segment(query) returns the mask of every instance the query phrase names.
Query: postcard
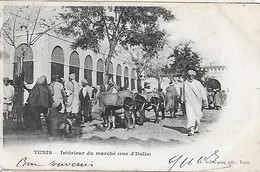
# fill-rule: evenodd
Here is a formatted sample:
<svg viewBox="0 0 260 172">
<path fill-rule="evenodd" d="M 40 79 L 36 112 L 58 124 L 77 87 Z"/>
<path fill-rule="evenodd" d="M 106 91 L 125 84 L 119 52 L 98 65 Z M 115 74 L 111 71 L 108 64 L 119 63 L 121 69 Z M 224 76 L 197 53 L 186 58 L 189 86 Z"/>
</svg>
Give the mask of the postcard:
<svg viewBox="0 0 260 172">
<path fill-rule="evenodd" d="M 1 77 L 3 81 L 0 85 L 1 103 L 1 154 L 0 166 L 2 171 L 15 170 L 27 170 L 118 171 L 260 171 L 260 127 L 259 107 L 260 99 L 260 42 L 259 38 L 260 24 L 260 5 L 253 3 L 226 3 L 150 2 L 97 2 L 1 2 Z"/>
</svg>

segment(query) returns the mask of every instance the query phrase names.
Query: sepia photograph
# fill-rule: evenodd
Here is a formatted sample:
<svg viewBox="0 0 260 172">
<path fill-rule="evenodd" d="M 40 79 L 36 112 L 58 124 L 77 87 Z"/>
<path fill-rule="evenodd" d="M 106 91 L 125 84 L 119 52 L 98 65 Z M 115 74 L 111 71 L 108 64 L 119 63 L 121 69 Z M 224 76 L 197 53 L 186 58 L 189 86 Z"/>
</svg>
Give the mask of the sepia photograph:
<svg viewBox="0 0 260 172">
<path fill-rule="evenodd" d="M 111 2 L 22 3 L 1 2 L 1 66 L 1 77 L 3 81 L 1 85 L 1 134 L 2 154 L 0 164 L 4 170 L 94 170 L 135 171 L 254 171 L 260 170 L 259 142 L 260 138 L 259 121 L 260 65 L 259 48 L 260 12 L 258 3 L 201 3 Z"/>
</svg>

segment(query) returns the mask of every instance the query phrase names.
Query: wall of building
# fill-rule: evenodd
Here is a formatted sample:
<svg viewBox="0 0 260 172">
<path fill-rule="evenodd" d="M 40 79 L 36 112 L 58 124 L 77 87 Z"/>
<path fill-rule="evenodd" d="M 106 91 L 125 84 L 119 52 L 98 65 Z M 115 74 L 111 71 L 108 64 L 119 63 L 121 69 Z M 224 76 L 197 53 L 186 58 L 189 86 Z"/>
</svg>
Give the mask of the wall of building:
<svg viewBox="0 0 260 172">
<path fill-rule="evenodd" d="M 227 86 L 226 82 L 225 73 L 227 72 L 227 68 L 225 66 L 221 65 L 209 65 L 207 66 L 206 66 L 201 67 L 207 71 L 207 72 L 206 76 L 212 78 L 210 79 L 215 79 L 219 81 L 221 85 L 221 89 L 227 90 L 228 89 Z"/>
<path fill-rule="evenodd" d="M 97 54 L 90 50 L 85 50 L 79 49 L 73 50 L 70 48 L 71 42 L 64 39 L 58 38 L 54 36 L 47 34 L 43 36 L 33 45 L 31 47 L 33 51 L 33 57 L 34 67 L 33 72 L 34 74 L 33 79 L 34 83 L 32 84 L 33 86 L 39 76 L 45 75 L 49 83 L 51 79 L 51 64 L 52 60 L 51 58 L 53 49 L 57 46 L 59 46 L 63 49 L 64 55 L 64 78 L 66 82 L 68 82 L 69 72 L 69 65 L 70 67 L 69 61 L 71 53 L 75 50 L 79 55 L 80 64 L 79 71 L 79 82 L 84 78 L 84 63 L 86 56 L 90 55 L 92 58 L 93 67 L 92 74 L 92 85 L 97 86 L 97 60 L 101 59 L 105 61 L 106 54 L 97 53 Z M 111 61 L 113 64 L 113 80 L 116 81 L 116 69 L 118 64 L 120 64 L 122 69 L 121 74 L 121 83 L 124 84 L 124 70 L 127 66 L 129 70 L 128 76 L 129 80 L 129 87 L 131 87 L 131 71 L 133 68 L 129 62 L 125 59 L 118 57 L 114 57 Z M 8 44 L 4 43 L 4 51 L 9 55 L 9 59 L 4 61 L 3 75 L 13 79 L 13 69 L 14 55 L 15 49 Z M 19 41 L 21 42 L 17 42 L 17 46 L 26 41 L 23 40 Z M 137 84 L 135 79 L 135 88 L 137 88 Z"/>
</svg>

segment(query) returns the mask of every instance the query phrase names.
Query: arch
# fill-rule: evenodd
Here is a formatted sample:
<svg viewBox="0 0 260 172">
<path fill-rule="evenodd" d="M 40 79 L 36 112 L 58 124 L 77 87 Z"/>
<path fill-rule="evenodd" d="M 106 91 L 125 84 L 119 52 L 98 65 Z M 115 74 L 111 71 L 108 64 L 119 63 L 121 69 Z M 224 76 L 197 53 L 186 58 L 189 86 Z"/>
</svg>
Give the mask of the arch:
<svg viewBox="0 0 260 172">
<path fill-rule="evenodd" d="M 90 55 L 87 55 L 84 62 L 84 68 L 87 69 L 91 69 L 92 71 L 93 67 L 93 63 L 92 58 Z"/>
<path fill-rule="evenodd" d="M 13 75 L 14 75 L 13 77 L 16 83 L 17 77 L 18 75 L 21 71 L 22 69 L 24 76 L 24 81 L 29 84 L 32 84 L 33 82 L 34 68 L 33 55 L 33 51 L 31 47 L 24 43 L 21 43 L 15 50 L 14 62 Z M 23 63 L 21 67 L 21 64 L 22 59 L 23 57 Z"/>
<path fill-rule="evenodd" d="M 221 91 L 221 83 L 216 79 L 211 79 L 205 83 L 206 87 L 209 88 L 216 89 L 220 89 Z"/>
<path fill-rule="evenodd" d="M 103 83 L 104 68 L 104 61 L 101 59 L 100 58 L 97 62 L 97 85 L 102 85 Z"/>
<path fill-rule="evenodd" d="M 121 82 L 122 68 L 120 64 L 118 64 L 116 68 L 116 84 L 121 87 L 122 86 Z"/>
<path fill-rule="evenodd" d="M 128 89 L 129 85 L 129 77 L 128 79 L 129 75 L 129 70 L 127 66 L 126 66 L 124 70 L 124 87 L 127 87 Z"/>
<path fill-rule="evenodd" d="M 79 67 L 80 67 L 80 63 L 79 54 L 75 51 L 73 51 L 70 56 L 70 58 L 69 62 L 70 66 Z"/>
<path fill-rule="evenodd" d="M 109 74 L 113 74 L 113 63 L 111 61 L 109 64 Z"/>
<path fill-rule="evenodd" d="M 24 43 L 23 43 L 19 45 L 15 50 L 14 62 L 17 62 L 18 61 L 18 57 L 22 57 L 22 56 L 24 57 L 24 61 L 32 61 L 33 59 L 33 51 L 31 47 Z"/>
<path fill-rule="evenodd" d="M 110 60 L 109 66 L 108 77 L 108 79 L 111 79 L 111 77 L 113 81 L 113 64 Z"/>
<path fill-rule="evenodd" d="M 136 73 L 134 69 L 132 67 L 131 72 L 131 90 L 134 90 L 135 88 L 135 87 Z"/>
<path fill-rule="evenodd" d="M 97 71 L 104 72 L 104 61 L 101 59 L 100 58 L 97 62 Z"/>
<path fill-rule="evenodd" d="M 84 62 L 84 77 L 88 82 L 91 86 L 92 84 L 92 74 L 93 64 L 92 57 L 89 55 L 87 55 Z"/>
<path fill-rule="evenodd" d="M 79 54 L 75 51 L 73 51 L 70 56 L 69 63 L 70 67 L 69 65 L 69 72 L 70 74 L 73 73 L 75 74 L 75 77 L 76 81 L 79 81 L 79 69 L 80 65 Z"/>
<path fill-rule="evenodd" d="M 134 69 L 131 69 L 131 78 L 136 79 L 136 73 Z"/>
<path fill-rule="evenodd" d="M 126 66 L 124 70 L 124 77 L 129 77 L 129 70 L 127 66 Z"/>
<path fill-rule="evenodd" d="M 118 64 L 116 70 L 116 75 L 121 76 L 122 74 L 122 68 L 120 64 Z"/>
<path fill-rule="evenodd" d="M 54 48 L 51 55 L 51 61 L 55 63 L 64 64 L 64 53 L 63 49 L 59 46 L 58 46 L 54 47 Z"/>
</svg>

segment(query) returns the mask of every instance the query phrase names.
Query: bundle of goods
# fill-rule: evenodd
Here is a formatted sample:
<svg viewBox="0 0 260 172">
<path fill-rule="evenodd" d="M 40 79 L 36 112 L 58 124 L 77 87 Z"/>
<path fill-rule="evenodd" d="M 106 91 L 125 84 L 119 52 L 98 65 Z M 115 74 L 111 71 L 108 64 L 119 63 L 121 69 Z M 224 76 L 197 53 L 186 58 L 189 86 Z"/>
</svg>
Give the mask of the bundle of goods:
<svg viewBox="0 0 260 172">
<path fill-rule="evenodd" d="M 103 100 L 104 105 L 107 106 L 117 106 L 117 104 L 119 97 L 117 94 L 118 93 L 111 93 L 104 95 Z"/>
</svg>

